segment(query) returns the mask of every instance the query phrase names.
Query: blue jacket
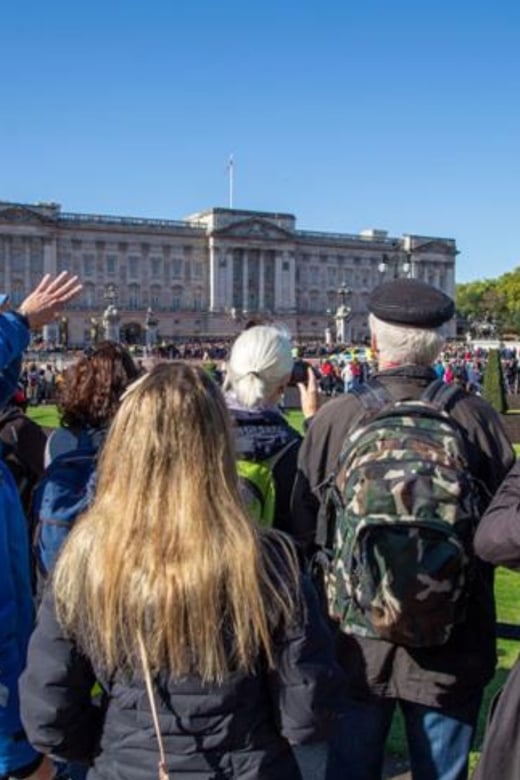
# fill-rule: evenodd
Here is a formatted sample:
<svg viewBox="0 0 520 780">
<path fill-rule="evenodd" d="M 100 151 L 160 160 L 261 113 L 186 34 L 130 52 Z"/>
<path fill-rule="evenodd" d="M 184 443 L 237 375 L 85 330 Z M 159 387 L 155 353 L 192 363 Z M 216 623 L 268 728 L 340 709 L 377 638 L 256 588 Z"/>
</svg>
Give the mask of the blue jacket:
<svg viewBox="0 0 520 780">
<path fill-rule="evenodd" d="M 27 526 L 14 480 L 6 465 L 0 459 L 0 775 L 6 775 L 34 762 L 38 755 L 26 740 L 19 716 L 18 679 L 25 665 L 27 647 L 33 624 L 33 607 L 31 590 Z M 23 317 L 13 312 L 0 315 L 0 408 L 12 394 L 18 379 L 22 352 L 29 342 L 29 331 Z"/>
<path fill-rule="evenodd" d="M 0 461 L 0 777 L 29 764 L 37 758 L 37 754 L 27 742 L 19 716 L 18 679 L 25 666 L 27 647 L 33 624 L 33 607 L 30 576 L 27 526 L 14 480 L 6 465 Z"/>
<path fill-rule="evenodd" d="M 4 406 L 15 390 L 20 374 L 22 354 L 30 342 L 30 332 L 27 326 L 25 318 L 15 312 L 10 311 L 0 315 L 0 408 Z"/>
</svg>

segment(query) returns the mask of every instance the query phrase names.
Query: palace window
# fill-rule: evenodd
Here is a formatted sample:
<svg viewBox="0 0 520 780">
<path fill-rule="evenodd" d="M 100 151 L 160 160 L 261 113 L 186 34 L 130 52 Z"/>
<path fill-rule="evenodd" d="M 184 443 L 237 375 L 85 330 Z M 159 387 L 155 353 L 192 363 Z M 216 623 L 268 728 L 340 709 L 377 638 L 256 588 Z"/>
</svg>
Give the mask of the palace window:
<svg viewBox="0 0 520 780">
<path fill-rule="evenodd" d="M 95 308 L 95 285 L 91 283 L 86 283 L 83 288 L 82 295 L 84 305 L 88 308 Z"/>
<path fill-rule="evenodd" d="M 194 310 L 198 311 L 202 311 L 204 307 L 204 302 L 203 295 L 201 290 L 198 289 L 193 292 L 193 306 Z"/>
<path fill-rule="evenodd" d="M 94 276 L 95 270 L 95 259 L 94 254 L 84 254 L 82 259 L 83 263 L 83 276 L 90 277 Z"/>
<path fill-rule="evenodd" d="M 64 252 L 60 251 L 62 252 L 58 252 L 57 263 L 57 269 L 58 273 L 65 271 L 70 271 L 71 267 L 71 256 L 70 252 Z"/>
<path fill-rule="evenodd" d="M 130 284 L 128 287 L 128 309 L 138 309 L 140 306 L 140 286 L 137 284 Z"/>
<path fill-rule="evenodd" d="M 128 255 L 128 274 L 129 278 L 134 279 L 139 278 L 139 263 L 140 257 L 137 255 Z"/>
<path fill-rule="evenodd" d="M 160 278 L 162 270 L 162 258 L 158 256 L 153 256 L 150 261 L 151 265 L 151 276 L 154 280 Z"/>
<path fill-rule="evenodd" d="M 182 305 L 183 287 L 177 286 L 172 289 L 172 308 L 174 311 L 178 311 L 182 309 Z"/>
<path fill-rule="evenodd" d="M 30 251 L 30 268 L 31 274 L 43 274 L 44 265 L 43 248 L 42 241 L 36 240 L 31 244 Z"/>
<path fill-rule="evenodd" d="M 319 284 L 319 267 L 317 266 L 310 266 L 310 280 L 309 278 L 310 284 L 317 285 Z"/>
<path fill-rule="evenodd" d="M 150 299 L 151 307 L 154 309 L 159 309 L 161 306 L 161 297 L 162 289 L 159 285 L 155 285 L 151 288 Z"/>
<path fill-rule="evenodd" d="M 115 275 L 117 271 L 117 256 L 115 255 L 111 254 L 106 256 L 106 273 L 109 275 Z"/>
</svg>

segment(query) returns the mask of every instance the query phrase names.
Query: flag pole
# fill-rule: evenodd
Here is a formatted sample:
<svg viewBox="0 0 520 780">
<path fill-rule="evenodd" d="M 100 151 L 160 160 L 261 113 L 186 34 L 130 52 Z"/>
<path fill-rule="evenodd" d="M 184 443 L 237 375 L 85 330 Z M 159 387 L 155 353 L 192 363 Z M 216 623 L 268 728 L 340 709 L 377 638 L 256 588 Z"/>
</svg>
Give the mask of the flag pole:
<svg viewBox="0 0 520 780">
<path fill-rule="evenodd" d="M 234 157 L 232 153 L 229 157 L 228 165 L 229 185 L 229 208 L 232 209 L 233 207 L 234 183 Z"/>
</svg>

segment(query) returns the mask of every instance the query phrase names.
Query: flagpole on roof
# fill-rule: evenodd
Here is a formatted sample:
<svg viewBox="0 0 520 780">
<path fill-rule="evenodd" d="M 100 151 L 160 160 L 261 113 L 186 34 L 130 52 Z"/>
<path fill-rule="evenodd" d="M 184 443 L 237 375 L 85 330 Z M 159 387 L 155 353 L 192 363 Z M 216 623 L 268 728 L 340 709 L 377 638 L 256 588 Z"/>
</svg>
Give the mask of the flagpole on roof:
<svg viewBox="0 0 520 780">
<path fill-rule="evenodd" d="M 227 169 L 228 167 L 229 187 L 229 208 L 232 209 L 233 207 L 234 183 L 234 155 L 230 153 Z"/>
</svg>

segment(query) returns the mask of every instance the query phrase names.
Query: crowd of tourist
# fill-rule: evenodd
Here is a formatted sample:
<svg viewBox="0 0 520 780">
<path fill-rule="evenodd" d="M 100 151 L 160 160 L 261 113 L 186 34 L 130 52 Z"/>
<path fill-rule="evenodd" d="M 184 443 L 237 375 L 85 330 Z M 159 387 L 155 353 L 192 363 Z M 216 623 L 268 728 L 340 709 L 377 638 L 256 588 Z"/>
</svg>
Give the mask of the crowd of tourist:
<svg viewBox="0 0 520 780">
<path fill-rule="evenodd" d="M 192 341 L 159 350 L 150 361 L 137 359 L 126 346 L 104 341 L 72 356 L 22 359 L 32 332 L 46 323 L 82 288 L 78 279 L 65 273 L 44 279 L 16 310 L 0 313 L 0 404 L 3 411 L 0 503 L 0 778 L 79 780 L 198 778 L 377 780 L 382 776 L 386 742 L 394 709 L 403 712 L 413 780 L 464 780 L 485 686 L 496 666 L 493 564 L 516 566 L 520 556 L 518 476 L 513 449 L 498 415 L 480 395 L 487 354 L 463 343 L 445 344 L 439 328 L 453 316 L 453 303 L 444 293 L 414 279 L 381 284 L 369 298 L 371 345 L 291 344 L 286 334 L 272 324 L 252 324 L 232 341 Z M 493 718 L 479 769 L 481 780 L 512 779 L 520 753 L 520 737 Z M 49 435 L 24 415 L 26 405 L 58 403 L 60 426 Z M 297 385 L 304 419 L 303 433 L 295 432 L 282 413 L 282 402 L 288 385 Z M 514 349 L 501 354 L 508 392 L 518 393 L 518 357 Z M 520 697 L 514 672 L 500 712 L 516 712 Z M 380 569 L 394 555 L 396 571 Z M 469 537 L 457 537 L 467 519 Z"/>
</svg>

